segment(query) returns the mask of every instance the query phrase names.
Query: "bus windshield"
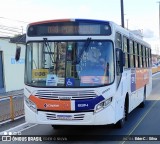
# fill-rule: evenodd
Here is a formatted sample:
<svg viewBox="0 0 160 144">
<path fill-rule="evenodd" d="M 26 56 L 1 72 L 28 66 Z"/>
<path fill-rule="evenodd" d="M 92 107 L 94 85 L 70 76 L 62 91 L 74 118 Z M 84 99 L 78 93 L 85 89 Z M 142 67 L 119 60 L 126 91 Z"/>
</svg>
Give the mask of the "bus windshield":
<svg viewBox="0 0 160 144">
<path fill-rule="evenodd" d="M 94 40 L 88 39 L 90 40 L 77 41 L 79 40 L 71 41 L 46 41 L 46 40 L 39 42 L 31 42 L 27 43 L 26 54 L 25 80 L 25 84 L 37 87 L 82 87 L 101 86 L 109 84 L 113 82 L 114 78 L 114 71 L 113 48 L 113 43 L 108 40 Z"/>
</svg>

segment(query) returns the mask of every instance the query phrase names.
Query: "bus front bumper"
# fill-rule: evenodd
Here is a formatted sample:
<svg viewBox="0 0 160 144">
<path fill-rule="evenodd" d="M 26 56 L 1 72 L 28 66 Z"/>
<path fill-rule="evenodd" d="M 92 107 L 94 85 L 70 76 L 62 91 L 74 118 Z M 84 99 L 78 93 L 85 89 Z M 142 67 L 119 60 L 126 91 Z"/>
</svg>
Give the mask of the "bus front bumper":
<svg viewBox="0 0 160 144">
<path fill-rule="evenodd" d="M 25 120 L 30 123 L 44 124 L 59 125 L 104 125 L 111 124 L 115 123 L 115 112 L 112 106 L 110 105 L 104 109 L 96 113 L 94 112 L 67 112 L 63 113 L 59 112 L 38 111 L 36 112 L 38 113 L 33 112 L 25 103 Z"/>
</svg>

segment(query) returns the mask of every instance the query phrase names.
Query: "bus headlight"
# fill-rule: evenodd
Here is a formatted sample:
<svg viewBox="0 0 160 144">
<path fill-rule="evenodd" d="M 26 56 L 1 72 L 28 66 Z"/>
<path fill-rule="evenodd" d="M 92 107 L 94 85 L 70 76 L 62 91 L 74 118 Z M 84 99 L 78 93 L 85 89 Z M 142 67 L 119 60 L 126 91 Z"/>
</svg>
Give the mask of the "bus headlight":
<svg viewBox="0 0 160 144">
<path fill-rule="evenodd" d="M 107 99 L 103 101 L 96 105 L 94 113 L 95 112 L 96 113 L 102 110 L 110 104 L 112 100 L 112 98 L 108 98 L 110 99 Z"/>
<path fill-rule="evenodd" d="M 33 102 L 29 99 L 26 97 L 24 97 L 26 105 L 34 112 L 37 113 L 37 108 L 34 102 Z"/>
</svg>

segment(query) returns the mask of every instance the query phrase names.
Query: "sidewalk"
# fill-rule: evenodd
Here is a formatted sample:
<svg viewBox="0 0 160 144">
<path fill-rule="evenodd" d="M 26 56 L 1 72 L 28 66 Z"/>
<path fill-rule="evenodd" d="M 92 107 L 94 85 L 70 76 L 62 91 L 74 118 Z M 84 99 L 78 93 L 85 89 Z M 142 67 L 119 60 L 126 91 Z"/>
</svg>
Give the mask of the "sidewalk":
<svg viewBox="0 0 160 144">
<path fill-rule="evenodd" d="M 23 94 L 24 90 L 22 89 L 20 90 L 16 90 L 3 93 L 0 93 L 0 97 L 3 96 L 11 96 L 19 94 Z"/>
</svg>

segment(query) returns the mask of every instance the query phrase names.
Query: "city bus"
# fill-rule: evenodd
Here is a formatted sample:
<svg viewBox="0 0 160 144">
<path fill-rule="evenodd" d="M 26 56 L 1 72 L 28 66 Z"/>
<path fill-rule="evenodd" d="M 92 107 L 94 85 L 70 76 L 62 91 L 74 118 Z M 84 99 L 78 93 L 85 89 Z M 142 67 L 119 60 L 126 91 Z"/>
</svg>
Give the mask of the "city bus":
<svg viewBox="0 0 160 144">
<path fill-rule="evenodd" d="M 152 89 L 151 51 L 151 46 L 140 37 L 128 30 L 121 27 L 113 22 L 109 21 L 89 19 L 57 19 L 52 20 L 30 23 L 27 28 L 26 38 L 25 71 L 24 79 L 25 83 L 24 91 L 24 95 L 25 118 L 28 123 L 47 124 L 54 126 L 52 128 L 63 128 L 63 126 L 84 125 L 103 125 L 114 124 L 120 128 L 123 127 L 129 113 L 137 107 L 144 107 L 147 96 L 149 96 Z"/>
</svg>

